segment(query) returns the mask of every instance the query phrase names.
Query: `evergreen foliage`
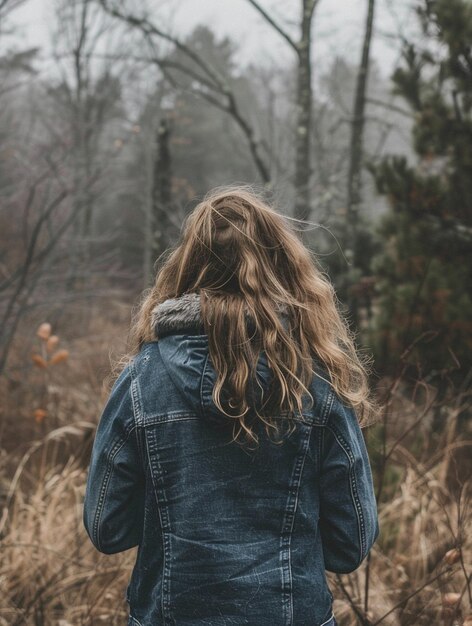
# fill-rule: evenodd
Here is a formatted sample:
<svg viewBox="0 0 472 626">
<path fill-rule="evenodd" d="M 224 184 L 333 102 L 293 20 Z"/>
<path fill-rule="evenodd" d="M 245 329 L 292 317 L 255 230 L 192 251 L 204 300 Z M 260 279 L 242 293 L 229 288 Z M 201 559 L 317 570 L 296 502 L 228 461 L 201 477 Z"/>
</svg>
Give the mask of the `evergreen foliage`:
<svg viewBox="0 0 472 626">
<path fill-rule="evenodd" d="M 466 375 L 472 364 L 472 296 L 471 292 L 472 206 L 472 3 L 467 0 L 423 0 L 416 9 L 424 37 L 421 44 L 404 43 L 403 64 L 393 74 L 394 91 L 402 96 L 416 114 L 412 137 L 418 163 L 410 164 L 405 157 L 387 156 L 376 164 L 368 163 L 379 193 L 387 197 L 391 209 L 381 222 L 379 233 L 385 243 L 382 251 L 373 261 L 378 299 L 372 326 L 372 342 L 377 360 L 392 370 L 407 347 L 415 344 L 408 357 L 409 363 L 431 377 L 448 374 L 457 381 Z"/>
</svg>

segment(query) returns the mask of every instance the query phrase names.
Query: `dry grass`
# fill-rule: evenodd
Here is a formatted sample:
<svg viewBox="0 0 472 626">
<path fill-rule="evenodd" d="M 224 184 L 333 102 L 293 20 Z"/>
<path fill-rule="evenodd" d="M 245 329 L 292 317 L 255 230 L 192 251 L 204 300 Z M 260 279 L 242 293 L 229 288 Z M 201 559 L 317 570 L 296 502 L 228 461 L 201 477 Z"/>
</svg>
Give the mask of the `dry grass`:
<svg viewBox="0 0 472 626">
<path fill-rule="evenodd" d="M 353 574 L 346 576 L 330 577 L 336 592 L 335 612 L 341 624 L 353 624 L 352 616 L 358 611 L 359 623 L 401 625 L 462 624 L 460 617 L 470 614 L 470 577 L 472 570 L 472 553 L 470 507 L 464 490 L 455 498 L 446 492 L 437 477 L 441 472 L 441 463 L 424 475 L 420 467 L 408 466 L 393 499 L 380 506 L 381 537 L 372 550 L 370 560 Z M 369 576 L 369 599 L 367 612 L 365 608 L 365 585 Z"/>
<path fill-rule="evenodd" d="M 32 363 L 19 381 L 2 381 L 3 413 L 0 446 L 0 503 L 3 511 L 0 521 L 0 626 L 84 626 L 125 624 L 128 613 L 124 594 L 135 559 L 135 549 L 121 555 L 107 556 L 97 553 L 88 539 L 82 524 L 82 505 L 88 459 L 97 417 L 107 392 L 101 383 L 109 368 L 110 320 L 96 315 L 77 340 L 61 339 L 71 356 L 46 373 Z M 470 445 L 464 413 L 471 399 L 465 394 L 450 395 L 439 408 L 427 387 L 412 399 L 396 384 L 392 387 L 384 424 L 377 424 L 367 435 L 380 496 L 380 536 L 368 560 L 353 575 L 328 576 L 335 598 L 334 611 L 341 626 L 357 624 L 470 626 L 472 560 L 469 469 Z M 115 336 L 125 332 L 129 310 L 114 309 Z M 433 434 L 434 416 L 441 415 L 444 425 L 439 434 Z M 47 416 L 35 421 L 34 411 L 40 401 Z M 38 349 L 37 338 L 31 339 L 30 351 Z"/>
<path fill-rule="evenodd" d="M 26 494 L 20 487 L 20 478 L 8 507 L 8 517 L 4 518 L 5 530 L 2 543 L 0 623 L 7 625 L 34 624 L 56 625 L 97 624 L 124 624 L 127 615 L 124 597 L 125 584 L 131 572 L 133 556 L 131 552 L 109 559 L 97 553 L 86 537 L 82 525 L 81 509 L 84 493 L 85 470 L 72 455 L 64 464 L 54 465 L 54 459 L 60 456 L 60 438 L 68 437 L 71 444 L 74 439 L 78 445 L 92 425 L 88 423 L 81 423 L 74 427 L 58 429 L 42 446 L 38 446 L 23 468 L 23 472 L 35 472 L 37 488 Z M 32 476 L 27 476 L 28 483 L 32 483 Z"/>
</svg>

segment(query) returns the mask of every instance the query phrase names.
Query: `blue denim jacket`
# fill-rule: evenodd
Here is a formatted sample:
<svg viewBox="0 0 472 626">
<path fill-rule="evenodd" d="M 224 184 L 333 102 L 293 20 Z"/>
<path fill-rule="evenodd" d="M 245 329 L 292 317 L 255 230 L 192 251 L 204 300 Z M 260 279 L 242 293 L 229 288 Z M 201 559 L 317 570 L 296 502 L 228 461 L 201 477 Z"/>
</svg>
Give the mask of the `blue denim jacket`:
<svg viewBox="0 0 472 626">
<path fill-rule="evenodd" d="M 207 336 L 202 333 L 183 334 L 178 330 L 146 344 L 116 380 L 99 422 L 92 453 L 84 504 L 84 524 L 94 546 L 108 555 L 139 546 L 135 566 L 125 595 L 130 607 L 128 626 L 153 626 L 166 625 L 335 626 L 331 594 L 324 572 L 350 573 L 360 566 L 380 533 L 370 465 L 364 439 L 354 411 L 343 404 L 329 383 L 326 371 L 317 366 L 310 390 L 315 400 L 312 408 L 307 408 L 296 418 L 296 429 L 281 446 L 265 437 L 263 424 L 255 428 L 261 442 L 257 451 L 247 451 L 231 441 L 231 431 L 210 398 L 216 375 L 209 356 Z M 263 386 L 267 385 L 271 374 L 263 351 L 256 371 Z"/>
</svg>

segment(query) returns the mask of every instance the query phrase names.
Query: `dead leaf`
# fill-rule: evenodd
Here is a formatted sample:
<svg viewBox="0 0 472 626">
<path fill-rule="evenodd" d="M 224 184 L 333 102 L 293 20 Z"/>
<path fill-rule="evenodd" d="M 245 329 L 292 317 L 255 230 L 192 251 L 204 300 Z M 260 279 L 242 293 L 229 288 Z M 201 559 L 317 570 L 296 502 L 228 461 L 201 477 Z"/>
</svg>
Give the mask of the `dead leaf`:
<svg viewBox="0 0 472 626">
<path fill-rule="evenodd" d="M 34 416 L 36 423 L 42 423 L 47 415 L 47 411 L 39 408 L 34 411 Z"/>
<path fill-rule="evenodd" d="M 48 364 L 46 360 L 40 355 L 35 353 L 31 354 L 31 358 L 34 364 L 41 368 L 47 368 Z"/>
<path fill-rule="evenodd" d="M 39 327 L 37 331 L 37 336 L 44 340 L 46 340 L 50 337 L 52 328 L 50 323 L 42 323 Z"/>
<path fill-rule="evenodd" d="M 64 361 L 68 359 L 69 355 L 69 351 L 65 349 L 63 349 L 58 351 L 51 357 L 50 362 L 53 365 Z"/>
</svg>

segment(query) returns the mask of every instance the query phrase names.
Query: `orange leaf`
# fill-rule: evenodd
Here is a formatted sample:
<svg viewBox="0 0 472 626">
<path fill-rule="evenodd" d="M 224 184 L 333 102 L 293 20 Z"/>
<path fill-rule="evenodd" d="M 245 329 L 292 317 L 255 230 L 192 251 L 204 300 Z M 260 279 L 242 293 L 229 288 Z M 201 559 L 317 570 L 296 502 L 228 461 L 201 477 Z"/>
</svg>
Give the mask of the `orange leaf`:
<svg viewBox="0 0 472 626">
<path fill-rule="evenodd" d="M 41 423 L 47 415 L 47 411 L 39 408 L 34 411 L 34 416 L 36 423 Z"/>
<path fill-rule="evenodd" d="M 58 351 L 51 357 L 50 362 L 51 364 L 55 364 L 59 363 L 68 359 L 69 354 L 68 350 L 63 349 Z"/>
<path fill-rule="evenodd" d="M 33 353 L 31 356 L 32 360 L 34 364 L 41 368 L 45 368 L 49 367 L 47 362 L 41 355 Z"/>
<path fill-rule="evenodd" d="M 44 340 L 46 340 L 50 337 L 51 333 L 51 324 L 47 323 L 42 323 L 38 328 L 37 332 L 37 336 Z"/>
<path fill-rule="evenodd" d="M 49 353 L 53 351 L 55 349 L 59 342 L 59 337 L 56 335 L 52 335 L 48 338 L 46 346 L 47 350 Z"/>
</svg>

